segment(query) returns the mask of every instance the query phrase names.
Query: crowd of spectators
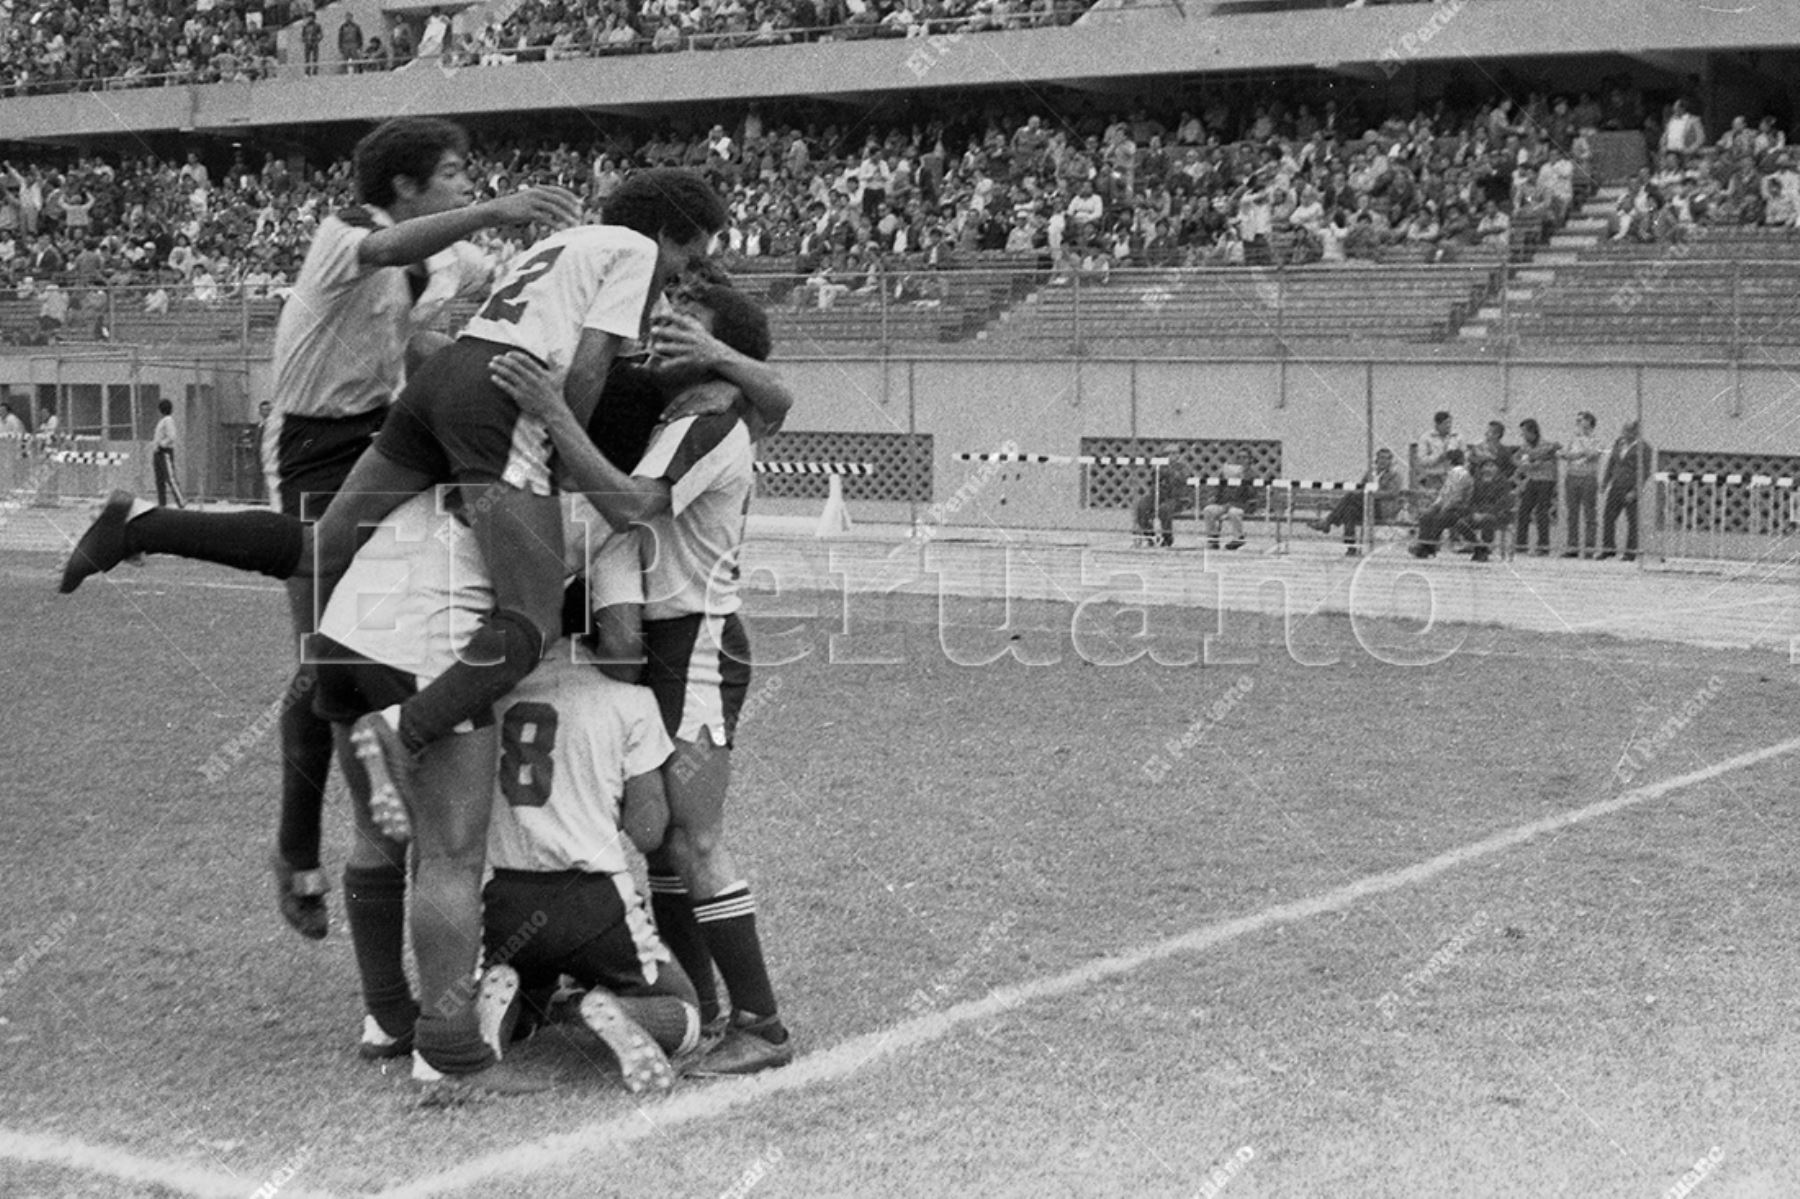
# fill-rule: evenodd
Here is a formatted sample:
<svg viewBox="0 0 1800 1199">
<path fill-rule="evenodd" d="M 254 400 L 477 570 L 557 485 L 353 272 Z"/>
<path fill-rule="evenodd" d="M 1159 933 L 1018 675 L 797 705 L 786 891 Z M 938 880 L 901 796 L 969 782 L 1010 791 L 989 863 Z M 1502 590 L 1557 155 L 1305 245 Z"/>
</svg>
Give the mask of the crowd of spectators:
<svg viewBox="0 0 1800 1199">
<path fill-rule="evenodd" d="M 1747 117 L 1735 116 L 1715 141 L 1709 138 L 1703 119 L 1679 101 L 1674 104 L 1654 145 L 1654 166 L 1643 168 L 1619 200 L 1611 225 L 1613 239 L 1646 242 L 1683 242 L 1711 228 L 1753 226 L 1800 229 L 1800 169 L 1783 132 L 1774 117 L 1763 117 L 1754 128 Z"/>
<path fill-rule="evenodd" d="M 175 0 L 150 0 L 127 6 L 104 0 L 5 0 L 0 3 L 0 96 L 49 91 L 256 80 L 277 72 L 276 29 L 289 18 L 289 0 L 218 0 L 205 4 Z"/>
<path fill-rule="evenodd" d="M 477 145 L 471 159 L 479 196 L 541 181 L 576 189 L 596 219 L 627 171 L 639 166 L 684 165 L 706 172 L 727 196 L 731 215 L 722 257 L 738 269 L 786 269 L 809 279 L 796 302 L 823 304 L 892 284 L 892 296 L 929 302 L 935 270 L 984 253 L 1052 271 L 1052 282 L 1127 265 L 1151 266 L 1342 262 L 1405 245 L 1428 261 L 1483 243 L 1506 247 L 1521 226 L 1552 225 L 1567 216 L 1585 173 L 1589 138 L 1605 108 L 1591 97 L 1501 99 L 1458 112 L 1441 105 L 1402 116 L 1366 118 L 1328 96 L 1309 103 L 1246 85 L 1210 92 L 1188 108 L 1154 113 L 1143 105 L 1059 115 L 1005 110 L 877 128 L 769 118 L 753 104 L 735 122 L 698 133 L 662 128 L 634 138 L 621 128 L 588 145 Z M 321 216 L 353 200 L 348 162 L 310 166 L 246 147 L 217 175 L 193 152 L 181 164 L 153 157 L 0 164 L 0 287 L 31 296 L 50 282 L 79 294 L 101 286 L 141 285 L 157 306 L 282 295 Z M 1745 202 L 1768 191 L 1800 193 L 1785 181 L 1793 163 L 1771 121 L 1747 138 L 1739 121 L 1722 142 L 1680 155 L 1684 173 L 1726 160 L 1758 177 L 1737 187 L 1737 206 L 1711 205 L 1709 217 L 1765 220 L 1773 204 Z M 502 260 L 518 247 L 497 236 L 484 248 Z"/>
<path fill-rule="evenodd" d="M 437 9 L 424 16 L 397 14 L 390 18 L 385 43 L 380 30 L 365 31 L 349 12 L 320 19 L 311 0 L 152 0 L 124 7 L 109 0 L 5 0 L 0 3 L 0 96 L 75 90 L 244 81 L 276 77 L 281 71 L 277 30 L 296 20 L 302 70 L 308 75 L 320 72 L 320 48 L 329 36 L 337 50 L 337 70 L 356 73 L 401 68 L 420 58 L 451 67 L 552 61 L 589 56 L 885 37 L 959 37 L 964 34 L 1072 23 L 1088 0 L 527 0 L 503 18 L 455 32 L 453 18 Z"/>
</svg>

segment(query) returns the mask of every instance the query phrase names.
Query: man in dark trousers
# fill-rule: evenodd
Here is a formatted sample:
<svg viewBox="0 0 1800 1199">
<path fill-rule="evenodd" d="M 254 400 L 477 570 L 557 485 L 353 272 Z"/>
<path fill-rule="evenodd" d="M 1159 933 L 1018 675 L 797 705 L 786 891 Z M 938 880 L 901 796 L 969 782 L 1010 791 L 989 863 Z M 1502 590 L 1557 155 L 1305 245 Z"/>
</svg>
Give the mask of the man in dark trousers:
<svg viewBox="0 0 1800 1199">
<path fill-rule="evenodd" d="M 1625 423 L 1602 468 L 1601 492 L 1604 496 L 1602 520 L 1602 546 L 1599 559 L 1609 559 L 1615 555 L 1615 536 L 1617 520 L 1622 512 L 1626 518 L 1627 536 L 1623 559 L 1628 562 L 1636 559 L 1639 542 L 1639 498 L 1641 490 L 1652 469 L 1653 450 L 1641 437 L 1639 423 L 1634 420 Z"/>
</svg>

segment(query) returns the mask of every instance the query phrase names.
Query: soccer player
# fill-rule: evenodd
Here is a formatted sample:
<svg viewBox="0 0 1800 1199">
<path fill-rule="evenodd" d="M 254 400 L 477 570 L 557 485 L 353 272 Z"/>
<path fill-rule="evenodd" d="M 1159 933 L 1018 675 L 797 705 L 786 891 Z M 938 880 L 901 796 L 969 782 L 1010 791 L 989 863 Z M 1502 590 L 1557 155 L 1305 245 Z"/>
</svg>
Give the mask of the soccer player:
<svg viewBox="0 0 1800 1199">
<path fill-rule="evenodd" d="M 719 1009 L 711 980 L 715 963 L 729 993 L 733 1009 L 722 1039 L 688 1073 L 700 1076 L 750 1073 L 791 1062 L 794 1045 L 780 1017 L 756 927 L 751 891 L 724 840 L 723 806 L 729 783 L 730 745 L 750 675 L 749 644 L 738 615 L 737 562 L 753 480 L 753 411 L 740 403 L 723 412 L 676 416 L 659 427 L 644 456 L 630 476 L 605 459 L 558 401 L 554 373 L 521 354 L 508 354 L 491 360 L 492 375 L 524 409 L 544 419 L 570 478 L 615 528 L 637 523 L 646 529 L 646 678 L 679 750 L 665 777 L 671 825 L 666 844 L 650 858 L 652 901 L 660 930 L 698 990 L 704 1018 Z M 689 290 L 699 328 L 678 323 L 668 336 L 680 349 L 660 370 L 663 387 L 679 387 L 683 373 L 753 379 L 769 352 L 766 316 L 751 301 L 727 289 L 703 285 Z M 723 358 L 717 349 L 754 341 L 748 365 Z"/>
<path fill-rule="evenodd" d="M 612 678 L 556 652 L 509 696 L 501 710 L 502 753 L 487 855 L 494 875 L 484 890 L 484 974 L 480 999 L 483 1033 L 497 1054 L 512 1036 L 511 1025 L 523 1009 L 536 1021 L 568 1018 L 550 999 L 562 974 L 587 990 L 573 1013 L 613 1050 L 628 1090 L 668 1089 L 675 1079 L 667 1056 L 691 1050 L 700 1042 L 701 1024 L 694 989 L 657 934 L 635 884 L 621 839 L 621 824 L 641 851 L 653 854 L 664 840 L 668 815 L 661 774 L 673 751 L 651 691 Z"/>
<path fill-rule="evenodd" d="M 452 122 L 430 117 L 400 117 L 382 123 L 357 143 L 352 158 L 359 202 L 322 219 L 276 326 L 272 412 L 262 425 L 262 455 L 272 505 L 287 516 L 316 522 L 376 435 L 409 370 L 426 350 L 448 339 L 421 331 L 438 305 L 421 304 L 428 290 L 455 296 L 486 285 L 489 273 L 453 251 L 463 239 L 484 228 L 535 223 L 559 229 L 579 220 L 579 202 L 563 188 L 533 188 L 472 205 L 465 131 Z M 303 700 L 284 704 L 281 715 L 282 791 L 277 843 L 271 857 L 280 913 L 303 936 L 323 939 L 328 928 L 319 858 L 321 812 L 332 750 L 332 731 Z M 296 644 L 316 626 L 313 581 L 290 579 L 287 588 Z M 304 698 L 312 688 L 311 665 L 301 661 L 287 694 Z"/>
</svg>

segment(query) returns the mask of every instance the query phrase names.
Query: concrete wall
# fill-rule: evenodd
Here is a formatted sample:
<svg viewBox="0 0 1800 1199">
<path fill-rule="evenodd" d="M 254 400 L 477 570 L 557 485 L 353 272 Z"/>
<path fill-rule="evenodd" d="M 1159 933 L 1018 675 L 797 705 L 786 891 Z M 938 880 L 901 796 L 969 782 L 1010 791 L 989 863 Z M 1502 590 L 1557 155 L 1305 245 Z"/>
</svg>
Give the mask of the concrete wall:
<svg viewBox="0 0 1800 1199">
<path fill-rule="evenodd" d="M 1535 417 L 1553 441 L 1571 436 L 1576 412 L 1590 409 L 1609 439 L 1626 419 L 1641 419 L 1646 438 L 1659 449 L 1800 455 L 1800 381 L 1781 368 L 1677 363 L 1321 360 L 987 360 L 956 358 L 788 360 L 782 364 L 800 398 L 789 426 L 797 431 L 922 433 L 934 436 L 933 498 L 942 502 L 983 469 L 954 455 L 997 451 L 1010 440 L 1024 453 L 1074 455 L 1085 437 L 1279 440 L 1285 474 L 1302 478 L 1342 480 L 1360 477 L 1371 445 L 1392 447 L 1400 457 L 1428 430 L 1435 410 L 1450 410 L 1462 435 L 1478 440 L 1488 419 L 1503 420 L 1514 443 L 1520 418 Z M 214 474 L 229 425 L 251 424 L 269 385 L 268 360 L 225 359 L 197 364 L 138 356 L 66 358 L 41 353 L 0 358 L 0 392 L 36 405 L 36 396 L 61 393 L 65 426 L 77 433 L 122 432 L 121 405 L 134 379 L 173 400 L 187 446 L 181 465 L 192 494 L 217 494 L 228 484 Z M 943 517 L 945 524 L 996 522 L 1020 528 L 1117 527 L 1119 511 L 1082 509 L 1079 471 L 1064 467 L 1017 466 L 988 471 L 980 500 Z M 856 501 L 851 513 L 862 520 L 909 521 L 917 514 L 911 504 Z M 759 511 L 793 515 L 817 514 L 819 502 L 760 500 Z M 146 438 L 155 418 L 147 401 L 138 414 L 137 438 Z"/>
<path fill-rule="evenodd" d="M 1599 363 L 1307 361 L 894 361 L 882 362 L 838 359 L 785 362 L 800 399 L 790 426 L 797 430 L 921 432 L 934 435 L 934 498 L 943 500 L 981 471 L 980 465 L 955 461 L 958 452 L 992 453 L 1011 440 L 1025 453 L 1073 455 L 1084 437 L 1275 439 L 1282 443 L 1284 471 L 1292 477 L 1345 481 L 1362 475 L 1371 445 L 1392 447 L 1402 461 L 1440 408 L 1452 412 L 1458 432 L 1477 440 L 1490 418 L 1507 423 L 1509 443 L 1518 441 L 1517 421 L 1533 416 L 1553 441 L 1571 437 L 1577 411 L 1592 410 L 1609 439 L 1626 419 L 1640 419 L 1647 439 L 1658 449 L 1800 454 L 1800 383 L 1782 369 L 1616 361 Z M 1082 528 L 1119 526 L 1120 512 L 1083 510 L 1077 468 L 1020 465 L 989 471 L 980 501 L 944 517 L 945 524 L 997 522 L 1015 527 Z M 910 520 L 915 513 L 906 504 L 858 502 L 851 513 L 862 520 Z M 797 515 L 817 511 L 817 501 L 759 501 L 759 510 Z"/>
</svg>

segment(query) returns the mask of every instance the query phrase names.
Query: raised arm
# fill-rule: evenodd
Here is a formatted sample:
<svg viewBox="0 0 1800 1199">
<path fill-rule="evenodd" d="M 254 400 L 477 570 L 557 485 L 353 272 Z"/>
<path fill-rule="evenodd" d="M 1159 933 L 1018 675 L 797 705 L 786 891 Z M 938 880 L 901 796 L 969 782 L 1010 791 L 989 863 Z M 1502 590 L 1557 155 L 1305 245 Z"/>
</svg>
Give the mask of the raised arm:
<svg viewBox="0 0 1800 1199">
<path fill-rule="evenodd" d="M 417 263 L 484 228 L 513 224 L 538 223 L 560 230 L 580 221 L 580 204 L 573 194 L 559 187 L 527 188 L 484 202 L 449 211 L 412 218 L 372 232 L 358 246 L 359 261 L 367 267 L 405 266 Z"/>
</svg>

